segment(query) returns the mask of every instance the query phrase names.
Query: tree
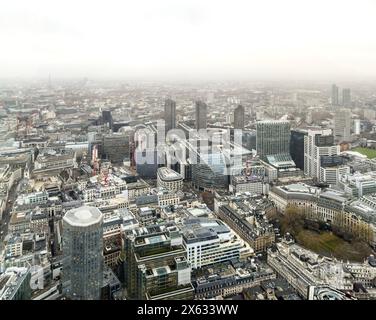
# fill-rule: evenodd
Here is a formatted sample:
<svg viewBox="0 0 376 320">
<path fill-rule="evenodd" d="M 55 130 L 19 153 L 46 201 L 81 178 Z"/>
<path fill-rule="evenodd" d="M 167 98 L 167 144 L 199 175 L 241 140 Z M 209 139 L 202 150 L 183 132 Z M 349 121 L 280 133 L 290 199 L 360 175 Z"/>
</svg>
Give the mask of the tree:
<svg viewBox="0 0 376 320">
<path fill-rule="evenodd" d="M 281 219 L 281 229 L 283 233 L 287 233 L 288 232 L 295 236 L 304 228 L 305 215 L 302 210 L 295 206 L 291 205 L 286 208 L 285 213 Z"/>
</svg>

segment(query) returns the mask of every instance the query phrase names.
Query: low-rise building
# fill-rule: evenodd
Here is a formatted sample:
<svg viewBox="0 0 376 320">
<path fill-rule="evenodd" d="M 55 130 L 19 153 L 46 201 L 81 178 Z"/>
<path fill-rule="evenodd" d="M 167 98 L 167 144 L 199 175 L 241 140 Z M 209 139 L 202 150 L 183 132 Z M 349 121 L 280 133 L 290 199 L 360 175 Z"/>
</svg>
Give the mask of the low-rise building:
<svg viewBox="0 0 376 320">
<path fill-rule="evenodd" d="M 195 289 L 195 299 L 212 299 L 216 297 L 224 298 L 242 293 L 245 289 L 258 286 L 262 281 L 276 279 L 276 274 L 272 269 L 266 265 L 262 264 L 250 264 L 246 263 L 235 266 L 229 263 L 225 264 L 222 264 L 217 267 L 207 269 L 207 267 L 200 271 L 205 274 L 196 278 L 193 282 L 193 285 Z"/>
<path fill-rule="evenodd" d="M 364 173 L 356 172 L 352 174 L 345 174 L 341 175 L 339 181 L 338 186 L 342 188 L 345 192 L 351 196 L 357 197 L 361 197 L 368 194 L 376 193 L 376 171 Z"/>
<path fill-rule="evenodd" d="M 234 197 L 222 202 L 223 204 L 218 209 L 217 216 L 224 221 L 252 247 L 255 252 L 265 251 L 275 240 L 275 235 L 273 227 L 268 221 L 266 216 L 269 211 L 274 209 L 273 204 L 266 199 L 259 198 L 257 199 L 246 195 Z"/>
</svg>

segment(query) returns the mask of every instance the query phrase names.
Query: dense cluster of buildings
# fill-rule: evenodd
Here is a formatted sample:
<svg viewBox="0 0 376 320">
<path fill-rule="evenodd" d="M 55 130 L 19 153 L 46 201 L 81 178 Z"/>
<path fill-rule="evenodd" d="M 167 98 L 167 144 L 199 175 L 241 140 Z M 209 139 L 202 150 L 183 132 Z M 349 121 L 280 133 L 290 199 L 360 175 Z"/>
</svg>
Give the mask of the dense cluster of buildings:
<svg viewBox="0 0 376 320">
<path fill-rule="evenodd" d="M 238 90 L 230 87 L 208 92 L 208 99 L 202 98 L 202 91 L 188 88 L 125 85 L 117 90 L 104 90 L 93 85 L 79 88 L 43 88 L 29 95 L 27 91 L 0 91 L 0 299 L 72 300 L 121 299 L 231 299 L 240 296 L 248 300 L 345 299 L 376 299 L 376 264 L 373 256 L 366 257 L 363 263 L 345 262 L 318 255 L 286 239 L 272 222 L 292 207 L 304 213 L 305 219 L 354 236 L 374 248 L 376 244 L 376 162 L 351 148 L 372 145 L 372 124 L 364 117 L 374 109 L 362 110 L 357 100 L 353 101 L 349 89 L 343 89 L 342 103 L 338 97 L 338 87 L 332 86 L 331 97 L 310 90 L 291 97 L 291 91 L 273 93 L 269 90 Z M 178 99 L 162 99 L 175 89 Z M 336 112 L 340 104 L 344 111 Z"/>
</svg>

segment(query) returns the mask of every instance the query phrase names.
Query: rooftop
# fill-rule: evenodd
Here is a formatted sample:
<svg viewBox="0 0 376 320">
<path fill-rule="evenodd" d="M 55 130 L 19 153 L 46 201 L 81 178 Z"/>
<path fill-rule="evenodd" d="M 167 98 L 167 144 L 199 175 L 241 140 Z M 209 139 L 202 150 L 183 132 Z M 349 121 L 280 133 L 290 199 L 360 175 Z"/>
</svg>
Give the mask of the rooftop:
<svg viewBox="0 0 376 320">
<path fill-rule="evenodd" d="M 178 173 L 175 171 L 171 169 L 166 167 L 163 167 L 158 169 L 158 176 L 163 180 L 170 181 L 181 180 L 182 178 L 182 176 Z"/>
<path fill-rule="evenodd" d="M 81 227 L 86 227 L 94 224 L 99 223 L 102 221 L 102 214 L 98 208 L 94 207 L 83 206 L 81 207 L 69 210 L 65 215 L 63 219 L 67 223 L 72 226 Z"/>
</svg>

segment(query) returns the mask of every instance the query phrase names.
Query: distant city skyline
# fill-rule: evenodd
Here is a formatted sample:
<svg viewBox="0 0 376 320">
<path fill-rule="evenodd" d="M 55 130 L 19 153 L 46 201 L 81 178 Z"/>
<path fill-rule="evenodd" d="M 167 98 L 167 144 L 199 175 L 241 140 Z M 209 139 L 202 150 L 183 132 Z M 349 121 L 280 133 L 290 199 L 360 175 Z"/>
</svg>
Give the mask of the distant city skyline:
<svg viewBox="0 0 376 320">
<path fill-rule="evenodd" d="M 0 58 L 0 78 L 48 78 L 81 77 L 136 79 L 182 79 L 186 80 L 205 79 L 326 79 L 330 81 L 375 79 L 376 53 L 376 43 L 371 41 L 374 37 L 376 4 L 372 0 L 327 1 L 270 0 L 262 1 L 178 1 L 167 0 L 157 1 L 109 1 L 105 3 L 98 1 L 65 1 L 58 4 L 42 0 L 30 1 L 21 0 L 4 3 L 0 14 L 0 34 L 3 49 Z"/>
</svg>

